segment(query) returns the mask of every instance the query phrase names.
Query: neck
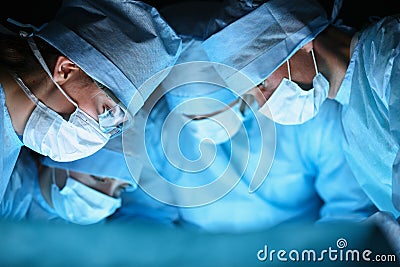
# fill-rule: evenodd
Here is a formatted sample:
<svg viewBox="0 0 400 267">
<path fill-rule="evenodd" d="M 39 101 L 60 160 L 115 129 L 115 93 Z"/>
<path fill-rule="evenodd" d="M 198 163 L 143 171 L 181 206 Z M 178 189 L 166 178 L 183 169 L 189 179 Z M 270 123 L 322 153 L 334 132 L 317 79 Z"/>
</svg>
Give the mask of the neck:
<svg viewBox="0 0 400 267">
<path fill-rule="evenodd" d="M 337 93 L 344 78 L 350 59 L 350 50 L 351 36 L 333 27 L 329 27 L 314 39 L 314 50 L 320 72 L 329 80 L 330 87 L 328 97 L 332 99 L 336 97 Z"/>
<path fill-rule="evenodd" d="M 22 135 L 27 121 L 29 117 L 35 106 L 35 105 L 26 95 L 8 72 L 0 69 L 0 82 L 3 88 L 5 95 L 7 108 L 10 115 L 13 127 L 17 134 Z"/>
<path fill-rule="evenodd" d="M 6 105 L 11 118 L 12 124 L 15 130 L 18 135 L 22 135 L 24 131 L 27 122 L 32 112 L 37 105 L 30 99 L 8 71 L 0 68 L 0 82 L 3 88 L 5 94 L 6 100 Z M 52 85 L 47 82 L 46 76 L 36 73 L 30 76 L 33 77 L 20 77 L 24 83 L 35 96 L 40 99 L 46 99 L 51 91 Z"/>
</svg>

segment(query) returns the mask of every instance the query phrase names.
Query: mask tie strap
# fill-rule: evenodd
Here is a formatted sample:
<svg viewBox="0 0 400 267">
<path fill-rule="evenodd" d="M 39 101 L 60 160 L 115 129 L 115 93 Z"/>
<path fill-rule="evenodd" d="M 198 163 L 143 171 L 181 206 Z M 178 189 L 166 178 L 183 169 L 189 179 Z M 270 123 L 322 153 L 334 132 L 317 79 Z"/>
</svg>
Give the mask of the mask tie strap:
<svg viewBox="0 0 400 267">
<path fill-rule="evenodd" d="M 318 69 L 314 53 L 313 49 L 311 49 L 311 53 L 313 60 L 316 73 L 317 75 L 318 73 Z"/>
<path fill-rule="evenodd" d="M 21 78 L 19 78 L 16 74 L 12 74 L 14 79 L 18 84 L 20 87 L 31 100 L 37 105 L 39 105 L 40 100 L 34 95 L 24 83 Z"/>
</svg>

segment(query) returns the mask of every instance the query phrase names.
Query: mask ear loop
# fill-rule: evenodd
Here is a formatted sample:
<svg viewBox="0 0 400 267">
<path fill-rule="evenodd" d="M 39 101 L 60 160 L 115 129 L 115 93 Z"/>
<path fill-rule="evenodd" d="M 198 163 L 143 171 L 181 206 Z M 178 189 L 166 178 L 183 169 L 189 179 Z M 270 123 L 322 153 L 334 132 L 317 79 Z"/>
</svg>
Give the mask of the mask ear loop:
<svg viewBox="0 0 400 267">
<path fill-rule="evenodd" d="M 51 175 L 53 184 L 55 184 L 56 186 L 55 175 L 55 168 L 51 168 Z"/>
<path fill-rule="evenodd" d="M 60 190 L 56 182 L 56 173 L 55 175 L 56 171 L 56 168 L 52 167 L 51 168 L 51 173 L 52 181 L 54 185 L 55 186 L 59 189 L 57 190 Z"/>
<path fill-rule="evenodd" d="M 311 53 L 313 60 L 316 73 L 317 75 L 318 73 L 318 69 L 314 53 L 313 49 L 311 49 Z"/>
<path fill-rule="evenodd" d="M 314 53 L 313 49 L 311 49 L 311 53 L 314 65 L 314 66 L 316 73 L 317 75 L 318 73 L 318 69 Z M 291 73 L 290 68 L 289 59 L 285 62 L 287 62 L 288 72 L 289 79 L 290 81 L 292 80 L 291 77 Z"/>
<path fill-rule="evenodd" d="M 59 192 L 60 190 L 57 184 L 56 185 L 55 174 L 55 169 L 54 167 L 50 167 L 51 169 L 51 178 L 52 182 L 51 187 L 52 188 L 55 186 L 58 190 Z M 50 190 L 50 205 L 53 209 L 54 207 L 52 195 L 53 193 L 53 190 Z"/>
<path fill-rule="evenodd" d="M 42 56 L 37 46 L 32 37 L 27 37 L 27 40 L 30 47 L 35 57 L 36 57 L 40 64 L 43 68 L 54 84 L 58 89 L 67 99 L 67 100 L 77 108 L 79 108 L 78 107 L 77 103 L 70 98 L 66 93 L 58 84 L 54 79 L 51 73 Z"/>
<path fill-rule="evenodd" d="M 70 176 L 70 173 L 68 169 L 65 169 L 67 178 L 71 177 Z"/>
<path fill-rule="evenodd" d="M 287 62 L 288 74 L 289 80 L 292 81 L 291 76 L 291 72 L 290 68 L 289 59 L 285 62 Z"/>
</svg>

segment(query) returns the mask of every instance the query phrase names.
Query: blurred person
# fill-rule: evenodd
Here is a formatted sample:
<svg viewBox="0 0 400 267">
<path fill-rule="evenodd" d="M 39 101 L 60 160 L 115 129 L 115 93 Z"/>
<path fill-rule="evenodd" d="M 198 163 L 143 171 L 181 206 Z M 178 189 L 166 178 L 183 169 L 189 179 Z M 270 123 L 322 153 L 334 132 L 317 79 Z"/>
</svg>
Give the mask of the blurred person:
<svg viewBox="0 0 400 267">
<path fill-rule="evenodd" d="M 15 168 L 11 176 L 9 184 L 5 193 L 5 197 L 1 204 L 0 209 L 1 218 L 9 220 L 54 221 L 68 222 L 85 225 L 104 222 L 106 218 L 114 213 L 117 209 L 121 207 L 121 193 L 127 190 L 132 191 L 136 186 L 135 182 L 127 176 L 122 178 L 118 178 L 114 176 L 108 177 L 104 175 L 99 176 L 88 173 L 75 171 L 51 166 L 53 161 L 44 159 L 36 153 L 24 147 L 22 149 Z M 106 164 L 110 164 L 108 158 L 101 163 Z M 78 160 L 74 164 L 86 164 Z"/>
<path fill-rule="evenodd" d="M 344 134 L 342 147 L 347 161 L 359 184 L 381 212 L 391 212 L 396 218 L 400 215 L 399 132 L 399 94 L 400 82 L 399 78 L 400 24 L 399 14 L 393 9 L 393 15 L 377 17 L 365 23 L 362 28 L 352 28 L 341 24 L 312 12 L 316 5 L 308 1 L 301 3 L 297 1 L 289 2 L 271 0 L 239 20 L 229 25 L 206 40 L 202 45 L 209 59 L 222 64 L 226 64 L 249 76 L 255 85 L 259 84 L 258 88 L 252 89 L 258 92 L 259 111 L 277 123 L 290 125 L 303 124 L 315 117 L 326 99 L 332 99 L 341 104 L 340 120 Z M 263 67 L 265 61 L 269 62 L 270 68 Z M 293 13 L 298 15 L 293 19 L 289 19 Z M 262 14 L 273 14 L 276 18 L 268 16 Z M 268 40 L 269 35 L 277 38 Z"/>
<path fill-rule="evenodd" d="M 168 185 L 170 198 L 165 197 L 154 190 L 143 185 L 145 191 L 156 200 L 177 207 L 182 221 L 209 231 L 224 232 L 251 231 L 290 222 L 361 222 L 378 210 L 359 185 L 347 163 L 342 145 L 344 139 L 343 130 L 340 122 L 341 106 L 333 100 L 322 101 L 318 115 L 303 124 L 295 125 L 279 124 L 257 111 L 266 101 L 263 84 L 253 89 L 260 81 L 254 82 L 253 78 L 260 73 L 271 71 L 276 67 L 276 61 L 286 62 L 284 58 L 270 54 L 261 61 L 253 62 L 253 56 L 261 55 L 253 49 L 263 49 L 261 45 L 254 46 L 252 50 L 237 51 L 235 63 L 243 67 L 248 61 L 260 64 L 255 68 L 247 68 L 249 79 L 238 86 L 233 82 L 235 70 L 214 63 L 207 54 L 213 49 L 207 38 L 210 22 L 216 19 L 218 12 L 213 13 L 210 4 L 201 6 L 199 2 L 188 2 L 166 8 L 160 11 L 183 40 L 183 49 L 177 63 L 160 86 L 159 93 L 166 93 L 156 104 L 148 102 L 143 108 L 149 115 L 145 124 L 144 149 L 139 153 L 161 177 L 155 179 L 164 179 L 177 186 Z M 292 5 L 291 13 L 275 14 L 286 18 L 286 23 L 292 23 L 298 16 L 306 20 L 292 27 L 293 32 L 276 34 L 282 43 L 310 37 L 314 31 L 321 31 L 328 21 L 325 11 L 313 1 L 305 1 L 301 8 Z M 244 25 L 263 31 L 263 27 L 277 29 L 274 25 L 278 23 L 271 13 L 259 11 L 261 7 L 279 12 L 285 11 L 286 1 L 270 1 L 242 18 L 252 17 L 261 27 L 255 27 L 253 23 Z M 190 17 L 190 4 L 197 15 L 200 9 L 212 13 L 202 21 L 182 23 L 180 19 Z M 251 35 L 240 32 L 244 44 L 251 41 Z M 311 63 L 307 61 L 306 69 L 315 72 L 315 66 L 310 56 Z M 224 46 L 236 41 L 225 35 Z M 270 44 L 269 35 L 265 35 L 263 43 Z M 216 45 L 214 52 L 224 54 Z M 220 193 L 223 187 L 231 190 Z M 220 32 L 231 29 L 229 25 Z M 160 180 L 160 189 L 165 183 Z M 306 33 L 296 29 L 306 29 Z M 233 49 L 241 47 L 237 44 Z"/>
</svg>

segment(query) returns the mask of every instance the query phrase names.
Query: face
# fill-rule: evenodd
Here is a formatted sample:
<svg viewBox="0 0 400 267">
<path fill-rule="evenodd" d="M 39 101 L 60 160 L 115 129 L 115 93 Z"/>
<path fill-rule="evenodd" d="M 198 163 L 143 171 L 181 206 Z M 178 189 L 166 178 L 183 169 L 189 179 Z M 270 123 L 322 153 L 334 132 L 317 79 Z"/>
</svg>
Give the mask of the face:
<svg viewBox="0 0 400 267">
<path fill-rule="evenodd" d="M 131 186 L 129 183 L 123 180 L 114 178 L 102 177 L 95 176 L 77 172 L 70 171 L 70 176 L 91 188 L 108 195 L 114 197 L 119 197 L 122 191 Z"/>
<path fill-rule="evenodd" d="M 311 53 L 312 46 L 312 42 L 309 42 L 292 56 L 289 60 L 289 66 L 287 62 L 285 62 L 272 73 L 268 78 L 263 81 L 265 82 L 249 90 L 245 95 L 249 95 L 253 96 L 259 107 L 263 106 L 271 96 L 284 78 L 290 79 L 297 84 L 304 90 L 308 90 L 312 88 L 312 83 L 313 79 L 317 73 Z M 223 109 L 211 112 L 207 114 L 201 114 L 191 115 L 190 118 L 195 119 L 200 119 L 209 118 L 223 112 L 229 108 L 242 103 L 243 102 L 238 99 L 229 104 Z M 288 65 L 290 68 L 290 76 L 289 74 L 289 70 Z"/>
<path fill-rule="evenodd" d="M 309 49 L 304 48 L 297 51 L 289 60 L 290 72 L 292 81 L 296 83 L 304 90 L 308 90 L 312 88 L 312 81 L 316 74 L 314 63 Z M 263 106 L 271 96 L 284 78 L 290 79 L 289 78 L 288 62 L 285 62 L 278 68 L 261 84 L 249 90 L 246 94 L 253 96 L 259 107 Z M 240 103 L 241 101 L 236 100 L 231 103 L 224 109 L 207 114 L 201 114 L 192 117 L 198 119 L 211 117 L 224 111 L 228 108 Z M 306 45 L 309 48 L 310 43 Z"/>
<path fill-rule="evenodd" d="M 290 72 L 292 81 L 298 84 L 302 89 L 307 90 L 311 89 L 312 85 L 312 81 L 316 73 L 314 63 L 310 52 L 304 49 L 299 49 L 289 60 Z M 277 69 L 265 80 L 263 85 L 259 85 L 248 92 L 250 94 L 254 95 L 257 102 L 259 106 L 263 106 L 265 103 L 271 96 L 277 88 L 281 82 L 283 78 L 289 79 L 288 63 L 286 61 Z"/>
<path fill-rule="evenodd" d="M 98 121 L 98 115 L 118 104 L 103 90 L 100 89 L 96 83 L 88 76 L 83 71 L 79 70 L 79 75 L 70 78 L 69 82 L 62 85 L 61 87 L 70 98 L 77 104 L 80 109 L 97 121 Z M 44 104 L 55 111 L 66 119 L 76 110 L 75 106 L 67 100 L 66 96 L 63 95 L 61 91 L 55 88 L 44 97 L 41 98 Z"/>
<path fill-rule="evenodd" d="M 84 184 L 89 187 L 102 193 L 110 196 L 116 198 L 120 197 L 121 193 L 126 189 L 131 186 L 129 183 L 121 179 L 112 178 L 106 177 L 100 177 L 87 174 L 79 172 L 69 171 L 70 177 Z M 66 180 L 66 170 L 56 169 L 56 182 L 59 188 L 63 188 L 65 184 Z"/>
</svg>

